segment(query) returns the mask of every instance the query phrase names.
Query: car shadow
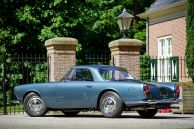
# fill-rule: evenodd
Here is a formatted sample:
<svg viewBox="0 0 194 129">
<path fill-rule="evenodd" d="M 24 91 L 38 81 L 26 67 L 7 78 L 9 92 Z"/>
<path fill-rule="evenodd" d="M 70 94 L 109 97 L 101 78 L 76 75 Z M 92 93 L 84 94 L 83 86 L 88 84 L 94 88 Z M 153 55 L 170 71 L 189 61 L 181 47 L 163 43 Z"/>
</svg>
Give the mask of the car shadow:
<svg viewBox="0 0 194 129">
<path fill-rule="evenodd" d="M 142 119 L 181 119 L 190 118 L 192 117 L 180 116 L 173 116 L 173 114 L 170 116 L 160 116 L 158 115 L 151 118 L 144 118 L 138 115 L 124 115 L 119 118 L 129 118 Z"/>
<path fill-rule="evenodd" d="M 191 118 L 193 117 L 183 116 L 173 116 L 173 114 L 169 116 L 162 116 L 158 115 L 151 118 L 144 118 L 140 116 L 137 114 L 138 115 L 130 114 L 129 115 L 123 114 L 125 115 L 121 115 L 121 117 L 117 118 L 112 118 L 115 119 L 182 119 Z M 56 115 L 47 115 L 43 117 L 51 117 L 66 118 L 106 118 L 102 115 L 100 114 L 79 114 L 75 116 Z"/>
<path fill-rule="evenodd" d="M 88 118 L 106 118 L 102 115 L 98 115 L 94 114 L 95 115 L 91 114 L 79 114 L 75 116 L 58 115 L 47 115 L 43 117 L 55 117 L 68 118 L 78 118 L 82 117 L 85 118 L 83 117 Z"/>
</svg>

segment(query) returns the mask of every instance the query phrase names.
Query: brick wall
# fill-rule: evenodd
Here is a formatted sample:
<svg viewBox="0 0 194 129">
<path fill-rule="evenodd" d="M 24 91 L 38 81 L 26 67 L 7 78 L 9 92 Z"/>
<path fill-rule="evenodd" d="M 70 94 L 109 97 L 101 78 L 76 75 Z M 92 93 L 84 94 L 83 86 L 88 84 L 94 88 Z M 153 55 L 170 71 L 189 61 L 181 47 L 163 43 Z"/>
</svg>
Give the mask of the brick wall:
<svg viewBox="0 0 194 129">
<path fill-rule="evenodd" d="M 126 47 L 120 47 L 118 51 L 112 51 L 111 55 L 115 56 L 114 57 L 114 62 L 115 66 L 120 66 L 125 68 L 129 71 L 134 75 L 139 78 L 140 72 L 140 47 L 136 47 L 130 46 L 132 47 L 128 47 L 124 46 Z"/>
<path fill-rule="evenodd" d="M 50 68 L 49 75 L 49 81 L 59 81 L 67 72 L 72 66 L 76 65 L 76 46 L 78 41 L 77 40 L 73 38 L 68 38 L 59 37 L 51 39 L 50 39 L 45 42 L 45 45 L 47 49 L 47 53 L 49 60 L 49 70 Z"/>
<path fill-rule="evenodd" d="M 59 81 L 63 76 L 64 78 L 64 76 L 70 68 L 76 64 L 76 59 L 75 54 L 76 56 L 75 50 L 71 49 L 68 50 L 69 47 L 67 46 L 66 45 L 65 49 L 61 49 L 55 50 L 52 52 L 53 51 L 48 51 L 47 53 L 49 57 L 50 73 L 49 80 L 52 81 Z"/>
<path fill-rule="evenodd" d="M 172 36 L 172 56 L 179 56 L 180 59 L 184 59 L 185 55 L 186 41 L 186 26 L 185 17 L 181 17 L 181 18 L 174 19 L 172 20 L 159 23 L 155 24 L 149 26 L 149 54 L 152 58 L 156 58 L 157 55 L 158 57 L 158 48 L 157 39 L 161 37 L 170 36 Z M 178 78 L 180 82 L 186 81 L 190 81 L 190 77 L 189 79 L 188 77 L 186 65 L 187 64 L 183 61 L 185 60 L 180 60 L 179 63 L 179 76 L 183 76 Z"/>
<path fill-rule="evenodd" d="M 186 38 L 186 28 L 185 17 L 181 17 L 183 18 L 179 18 L 172 20 L 160 23 L 159 23 L 152 25 L 149 26 L 149 55 L 155 57 L 158 55 L 158 49 L 157 38 L 167 36 L 172 36 L 172 55 L 175 56 L 183 57 L 185 56 Z"/>
<path fill-rule="evenodd" d="M 118 39 L 120 40 L 116 40 L 109 43 L 109 49 L 110 47 L 112 57 L 114 57 L 114 65 L 122 67 L 127 68 L 128 71 L 134 75 L 139 78 L 140 76 L 140 51 L 141 45 L 142 45 L 140 40 L 134 39 Z"/>
</svg>

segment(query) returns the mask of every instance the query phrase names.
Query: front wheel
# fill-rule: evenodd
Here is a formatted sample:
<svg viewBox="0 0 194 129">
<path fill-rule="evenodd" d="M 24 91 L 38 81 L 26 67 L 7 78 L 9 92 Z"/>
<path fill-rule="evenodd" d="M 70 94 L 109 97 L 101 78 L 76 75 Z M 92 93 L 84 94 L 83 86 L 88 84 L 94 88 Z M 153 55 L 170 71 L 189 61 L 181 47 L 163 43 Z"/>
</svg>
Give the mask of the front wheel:
<svg viewBox="0 0 194 129">
<path fill-rule="evenodd" d="M 31 92 L 33 93 L 30 93 L 25 97 L 24 102 L 24 107 L 25 111 L 29 116 L 36 117 L 43 116 L 47 111 L 47 109 L 44 102 L 42 98 L 35 93 Z"/>
<path fill-rule="evenodd" d="M 100 107 L 100 109 L 101 113 L 106 117 L 113 118 L 118 117 L 122 114 L 123 110 L 123 102 L 121 98 L 117 93 L 110 91 L 106 92 L 101 96 L 99 107 Z"/>
<path fill-rule="evenodd" d="M 148 109 L 150 110 L 137 111 L 139 114 L 141 116 L 145 118 L 150 118 L 154 116 L 155 116 L 158 111 L 158 109 Z"/>
</svg>

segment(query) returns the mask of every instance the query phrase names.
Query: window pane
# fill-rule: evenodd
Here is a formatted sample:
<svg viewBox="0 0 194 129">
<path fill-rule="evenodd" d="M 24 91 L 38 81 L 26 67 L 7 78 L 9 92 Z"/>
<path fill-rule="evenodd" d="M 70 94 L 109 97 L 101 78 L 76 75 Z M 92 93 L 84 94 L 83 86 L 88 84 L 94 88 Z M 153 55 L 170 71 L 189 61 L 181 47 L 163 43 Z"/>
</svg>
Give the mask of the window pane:
<svg viewBox="0 0 194 129">
<path fill-rule="evenodd" d="M 113 72 L 111 69 L 101 69 L 100 72 L 101 76 L 106 80 L 111 80 L 113 77 L 112 78 Z"/>
<path fill-rule="evenodd" d="M 171 38 L 167 38 L 168 50 L 168 54 L 171 55 L 172 54 L 171 50 L 172 52 L 172 42 Z"/>
<path fill-rule="evenodd" d="M 162 37 L 164 38 L 159 38 L 158 45 L 158 52 L 159 56 L 170 56 L 172 53 L 172 38 L 170 37 Z"/>
<path fill-rule="evenodd" d="M 89 69 L 76 69 L 76 73 L 75 71 L 74 73 L 71 80 L 78 81 L 93 81 L 93 77 Z"/>
<path fill-rule="evenodd" d="M 166 54 L 164 52 L 165 43 L 164 45 L 164 39 L 162 39 L 161 38 L 160 43 L 161 49 L 160 47 L 161 53 L 160 51 L 161 55 L 162 55 Z"/>
<path fill-rule="evenodd" d="M 116 69 L 109 69 L 103 68 L 99 70 L 102 77 L 106 80 L 124 80 L 129 79 L 133 79 L 135 78 L 124 69 L 120 68 Z"/>
</svg>

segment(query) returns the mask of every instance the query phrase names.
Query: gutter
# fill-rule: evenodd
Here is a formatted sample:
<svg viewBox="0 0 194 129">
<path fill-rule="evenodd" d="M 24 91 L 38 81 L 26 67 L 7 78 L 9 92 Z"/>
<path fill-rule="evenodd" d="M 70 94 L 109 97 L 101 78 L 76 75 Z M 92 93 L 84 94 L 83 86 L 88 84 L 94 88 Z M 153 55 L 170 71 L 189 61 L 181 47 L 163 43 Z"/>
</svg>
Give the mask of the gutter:
<svg viewBox="0 0 194 129">
<path fill-rule="evenodd" d="M 172 4 L 162 8 L 154 9 L 156 10 L 147 11 L 143 13 L 136 15 L 139 17 L 145 19 L 150 16 L 154 14 L 165 14 L 169 12 L 173 11 L 172 8 L 186 8 L 186 4 L 187 4 L 186 0 L 183 0 L 183 1 Z M 169 10 L 170 9 L 172 10 Z"/>
</svg>

